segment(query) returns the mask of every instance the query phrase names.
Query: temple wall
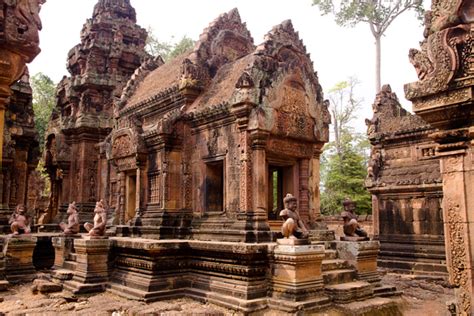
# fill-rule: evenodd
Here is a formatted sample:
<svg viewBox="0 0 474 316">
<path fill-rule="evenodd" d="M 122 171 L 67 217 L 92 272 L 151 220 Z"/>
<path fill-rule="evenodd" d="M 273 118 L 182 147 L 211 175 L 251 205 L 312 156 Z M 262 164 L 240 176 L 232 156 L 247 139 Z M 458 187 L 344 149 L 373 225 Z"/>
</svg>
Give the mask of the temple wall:
<svg viewBox="0 0 474 316">
<path fill-rule="evenodd" d="M 379 260 L 379 266 L 406 272 L 425 274 L 446 274 L 443 219 L 441 203 L 443 196 L 439 160 L 435 155 L 435 145 L 428 135 L 435 131 L 418 117 L 410 114 L 403 109 L 389 87 L 385 86 L 381 93 L 377 96 L 374 106 L 374 117 L 369 122 L 369 136 L 372 146 L 371 158 L 369 162 L 369 176 L 365 184 L 372 195 L 374 219 L 374 234 L 380 239 L 381 245 Z"/>
<path fill-rule="evenodd" d="M 31 216 L 35 216 L 35 208 L 29 203 L 29 188 L 28 183 L 30 177 L 37 165 L 39 156 L 39 146 L 37 138 L 38 136 L 34 124 L 34 116 L 32 104 L 32 91 L 29 82 L 28 72 L 26 72 L 21 79 L 11 86 L 12 94 L 5 117 L 6 123 L 2 134 L 4 135 L 3 149 L 0 164 L 0 231 L 10 232 L 10 226 L 8 222 L 9 217 L 18 204 L 22 204 L 29 207 L 27 210 Z"/>
</svg>

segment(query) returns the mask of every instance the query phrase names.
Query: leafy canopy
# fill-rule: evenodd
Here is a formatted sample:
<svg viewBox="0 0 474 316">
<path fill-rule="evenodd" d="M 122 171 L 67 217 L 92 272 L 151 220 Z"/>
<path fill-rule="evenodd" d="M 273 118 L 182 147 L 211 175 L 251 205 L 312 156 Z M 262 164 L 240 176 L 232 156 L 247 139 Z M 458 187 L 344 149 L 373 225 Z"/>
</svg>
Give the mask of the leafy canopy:
<svg viewBox="0 0 474 316">
<path fill-rule="evenodd" d="M 330 107 L 329 108 L 332 118 L 332 135 L 333 140 L 326 145 L 321 160 L 321 211 L 325 214 L 335 214 L 341 211 L 342 202 L 347 196 L 357 203 L 357 209 L 359 213 L 371 213 L 371 198 L 364 186 L 365 179 L 367 175 L 367 164 L 370 145 L 365 135 L 355 133 L 350 125 L 353 120 L 357 118 L 356 112 L 361 106 L 362 100 L 357 97 L 355 92 L 359 82 L 356 78 L 352 77 L 347 80 L 337 83 L 334 87 L 329 90 Z"/>
<path fill-rule="evenodd" d="M 40 72 L 31 77 L 30 82 L 32 87 L 33 93 L 33 109 L 35 116 L 35 126 L 38 132 L 39 136 L 40 148 L 42 149 L 44 145 L 44 138 L 48 123 L 53 109 L 55 105 L 56 97 L 55 99 L 56 84 L 52 81 L 50 77 Z"/>
<path fill-rule="evenodd" d="M 334 14 L 336 23 L 341 26 L 348 26 L 352 27 L 361 22 L 369 23 L 374 36 L 382 36 L 394 20 L 402 13 L 409 10 L 414 10 L 421 21 L 424 12 L 422 0 L 313 0 L 313 5 L 318 6 L 323 15 L 330 14 Z"/>
<path fill-rule="evenodd" d="M 148 31 L 148 35 L 145 48 L 148 53 L 154 56 L 160 55 L 164 61 L 168 61 L 192 48 L 194 46 L 195 42 L 190 38 L 185 35 L 179 41 L 175 43 L 164 41 L 159 41 L 155 34 L 150 26 L 147 30 Z"/>
<path fill-rule="evenodd" d="M 343 130 L 341 137 L 342 151 L 340 155 L 336 151 L 334 142 L 329 143 L 325 146 L 325 150 L 321 160 L 321 212 L 324 214 L 336 214 L 341 212 L 342 208 L 342 202 L 347 196 L 357 203 L 357 212 L 361 214 L 371 214 L 371 197 L 364 186 L 364 182 L 367 175 L 367 165 L 368 153 L 370 146 L 368 140 L 361 135 L 353 133 L 349 130 Z"/>
</svg>

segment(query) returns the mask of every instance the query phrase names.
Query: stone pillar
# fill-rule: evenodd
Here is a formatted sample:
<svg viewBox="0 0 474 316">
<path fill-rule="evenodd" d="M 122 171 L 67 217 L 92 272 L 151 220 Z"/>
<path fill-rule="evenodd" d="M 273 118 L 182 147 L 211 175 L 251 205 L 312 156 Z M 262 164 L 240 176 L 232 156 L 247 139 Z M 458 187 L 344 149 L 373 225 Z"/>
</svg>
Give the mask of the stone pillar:
<svg viewBox="0 0 474 316">
<path fill-rule="evenodd" d="M 36 270 L 33 264 L 33 252 L 37 242 L 37 238 L 30 235 L 19 235 L 17 236 L 11 237 L 6 240 L 6 245 L 4 251 L 6 262 L 5 270 L 7 279 L 10 283 L 29 282 L 36 278 Z"/>
<path fill-rule="evenodd" d="M 323 245 L 296 245 L 282 244 L 282 242 L 291 241 L 287 239 L 278 240 L 278 244 L 273 251 L 272 274 L 272 296 L 269 300 L 269 307 L 291 313 L 303 311 L 306 312 L 319 309 L 327 306 L 331 302 L 328 298 L 322 294 L 324 284 L 322 274 L 322 263 L 325 249 Z"/>
<path fill-rule="evenodd" d="M 311 218 L 309 206 L 309 173 L 310 159 L 302 159 L 299 163 L 299 196 L 298 200 L 299 204 L 298 209 L 300 215 L 305 222 L 309 221 Z"/>
<path fill-rule="evenodd" d="M 309 202 L 309 213 L 310 221 L 312 222 L 319 219 L 321 217 L 320 208 L 320 191 L 319 187 L 320 183 L 320 157 L 321 151 L 319 148 L 315 148 L 313 157 L 310 161 L 309 170 L 309 182 L 308 187 L 310 199 Z"/>
<path fill-rule="evenodd" d="M 378 240 L 380 235 L 380 212 L 378 196 L 376 194 L 372 194 L 372 200 L 371 198 L 372 204 L 372 209 L 373 229 L 373 239 Z"/>
<path fill-rule="evenodd" d="M 136 203 L 135 208 L 136 212 L 135 217 L 138 215 L 137 212 L 140 212 L 142 200 L 141 197 L 141 180 L 142 182 L 141 175 L 141 171 L 140 167 L 137 167 L 136 174 L 136 187 L 135 192 L 136 190 Z"/>
<path fill-rule="evenodd" d="M 65 288 L 70 290 L 75 294 L 79 294 L 100 292 L 104 291 L 109 277 L 108 270 L 108 258 L 111 241 L 107 238 L 95 238 L 87 236 L 80 239 L 74 239 L 74 248 L 77 258 L 76 262 L 77 264 L 73 279 L 65 282 Z"/>
<path fill-rule="evenodd" d="M 441 153 L 441 170 L 443 178 L 443 213 L 447 262 L 450 283 L 455 287 L 456 301 L 458 308 L 458 312 L 464 312 L 467 314 L 473 310 L 473 294 L 474 296 L 473 267 L 474 244 L 472 241 L 474 237 L 474 155 L 471 144 L 471 149 L 460 150 L 453 152 Z M 474 133 L 474 128 L 471 128 L 471 132 Z"/>
<path fill-rule="evenodd" d="M 265 149 L 268 136 L 268 132 L 256 130 L 251 132 L 252 148 L 252 164 L 253 176 L 252 180 L 253 198 L 253 211 L 258 213 L 267 215 L 268 201 L 268 196 L 267 192 L 268 188 L 268 179 L 267 175 L 268 169 L 266 158 L 266 153 Z"/>
<path fill-rule="evenodd" d="M 248 211 L 252 209 L 252 198 L 253 200 L 252 191 L 252 164 L 250 144 L 249 133 L 245 130 L 240 130 L 240 139 L 241 153 L 240 160 L 241 164 L 240 173 L 240 211 Z"/>
<path fill-rule="evenodd" d="M 358 280 L 366 281 L 377 285 L 380 283 L 381 277 L 377 270 L 377 258 L 380 248 L 380 243 L 377 241 L 362 241 L 358 242 L 352 241 L 340 241 L 335 243 L 339 258 L 348 261 L 357 271 Z"/>
</svg>

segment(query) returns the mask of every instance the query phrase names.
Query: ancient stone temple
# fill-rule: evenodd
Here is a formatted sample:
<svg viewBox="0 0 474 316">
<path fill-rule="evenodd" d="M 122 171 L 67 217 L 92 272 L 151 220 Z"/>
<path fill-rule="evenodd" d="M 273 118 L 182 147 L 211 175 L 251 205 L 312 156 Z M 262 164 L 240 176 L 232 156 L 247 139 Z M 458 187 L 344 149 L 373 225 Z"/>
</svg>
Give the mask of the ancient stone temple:
<svg viewBox="0 0 474 316">
<path fill-rule="evenodd" d="M 378 261 L 380 266 L 407 272 L 427 274 L 446 274 L 443 219 L 441 206 L 442 196 L 442 187 L 439 160 L 435 154 L 435 143 L 428 136 L 436 130 L 417 116 L 411 114 L 402 108 L 396 95 L 391 90 L 390 86 L 384 86 L 377 96 L 373 105 L 374 114 L 371 120 L 367 120 L 369 141 L 373 145 L 369 165 L 366 186 L 372 194 L 375 234 L 379 236 L 381 247 Z"/>
<path fill-rule="evenodd" d="M 302 43 L 289 21 L 282 23 L 266 35 L 264 43 L 255 48 L 251 35 L 241 21 L 237 9 L 221 16 L 206 29 L 192 51 L 185 53 L 164 65 L 147 63 L 139 69 L 127 86 L 117 108 L 118 113 L 117 124 L 104 145 L 105 155 L 111 163 L 109 192 L 109 203 L 114 209 L 121 225 L 117 231 L 124 236 L 149 236 L 155 238 L 186 237 L 209 240 L 248 241 L 270 241 L 269 220 L 274 219 L 281 208 L 284 193 L 292 193 L 300 199 L 299 209 L 306 221 L 313 218 L 319 204 L 315 192 L 319 191 L 319 156 L 322 145 L 328 140 L 328 116 L 318 79 Z"/>
<path fill-rule="evenodd" d="M 431 10 L 426 15 L 426 25 L 421 50 L 411 49 L 410 57 L 420 80 L 405 86 L 406 97 L 413 102 L 413 111 L 438 131 L 431 132 L 430 137 L 436 144 L 434 152 L 440 163 L 440 169 L 443 181 L 443 200 L 442 205 L 448 270 L 450 281 L 456 290 L 457 313 L 461 315 L 470 315 L 474 312 L 473 305 L 474 290 L 473 265 L 474 245 L 473 241 L 474 223 L 474 101 L 473 93 L 474 57 L 473 43 L 474 27 L 474 2 L 467 0 L 459 0 L 453 1 L 442 0 L 433 2 Z"/>
<path fill-rule="evenodd" d="M 107 290 L 119 295 L 148 302 L 183 296 L 218 304 L 246 313 L 270 308 L 291 313 L 320 310 L 333 306 L 347 310 L 352 302 L 364 300 L 364 308 L 397 311 L 391 299 L 378 297 L 395 294 L 393 288 L 381 286 L 377 266 L 378 241 L 347 242 L 335 240 L 334 233 L 323 229 L 305 232 L 311 236 L 298 243 L 287 237 L 286 242 L 274 243 L 279 234 L 269 228 L 283 208 L 284 195 L 296 215 L 307 224 L 314 223 L 318 213 L 319 154 L 328 137 L 329 113 L 312 63 L 300 38 L 289 20 L 277 25 L 266 36 L 258 47 L 235 9 L 220 16 L 206 28 L 193 49 L 164 64 L 158 59 L 145 61 L 127 83 L 119 100 L 115 101 L 116 125 L 100 145 L 99 180 L 99 194 L 114 211 L 118 225 L 105 236 L 95 233 L 90 223 L 88 236 L 73 235 L 53 238 L 56 256 L 53 277 L 64 282 L 65 288 L 77 294 Z M 93 226 L 104 233 L 105 221 L 103 203 L 98 201 Z M 74 223 L 75 205 L 71 204 L 70 220 Z"/>
<path fill-rule="evenodd" d="M 2 181 L 0 185 L 3 189 L 0 196 L 0 204 L 5 206 L 0 212 L 0 224 L 8 233 L 10 229 L 8 223 L 8 219 L 17 204 L 27 205 L 28 184 L 30 176 L 36 167 L 40 155 L 39 150 L 38 135 L 34 123 L 34 115 L 32 105 L 32 91 L 27 70 L 20 80 L 11 86 L 13 93 L 10 99 L 6 113 L 6 122 L 4 132 L 4 146 L 2 164 Z"/>
<path fill-rule="evenodd" d="M 146 31 L 136 24 L 136 15 L 128 0 L 101 0 L 95 5 L 92 18 L 85 23 L 81 33 L 81 43 L 69 51 L 67 65 L 71 77 L 64 77 L 58 86 L 57 101 L 47 133 L 45 157 L 45 165 L 50 176 L 52 193 L 47 213 L 43 217 L 43 223 L 49 223 L 55 216 L 60 206 L 65 207 L 69 202 L 76 201 L 79 208 L 86 214 L 93 209 L 95 201 L 104 195 L 105 181 L 99 173 L 99 145 L 113 128 L 113 100 L 119 97 L 123 88 L 133 73 L 148 56 L 144 51 Z M 83 221 L 88 215 L 83 215 Z"/>
</svg>

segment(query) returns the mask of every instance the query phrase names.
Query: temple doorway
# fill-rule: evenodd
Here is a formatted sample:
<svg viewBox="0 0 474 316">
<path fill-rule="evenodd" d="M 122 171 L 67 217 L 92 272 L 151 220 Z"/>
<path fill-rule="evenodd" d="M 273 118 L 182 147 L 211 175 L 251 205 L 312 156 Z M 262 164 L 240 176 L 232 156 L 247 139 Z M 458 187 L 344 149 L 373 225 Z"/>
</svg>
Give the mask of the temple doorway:
<svg viewBox="0 0 474 316">
<path fill-rule="evenodd" d="M 136 189 L 137 185 L 137 180 L 136 173 L 131 173 L 126 175 L 126 187 L 125 220 L 126 223 L 130 221 L 135 216 L 136 210 L 137 193 Z"/>
<path fill-rule="evenodd" d="M 279 212 L 284 208 L 283 201 L 284 196 L 288 193 L 294 194 L 294 170 L 293 165 L 288 165 L 284 166 L 278 165 L 269 165 L 268 174 L 268 187 L 269 185 L 268 194 L 268 220 L 279 220 Z"/>
<path fill-rule="evenodd" d="M 224 160 L 219 160 L 221 161 L 216 161 L 206 164 L 206 185 L 205 189 L 206 195 L 206 213 L 222 213 L 224 209 L 224 196 L 225 192 L 224 187 Z"/>
</svg>

